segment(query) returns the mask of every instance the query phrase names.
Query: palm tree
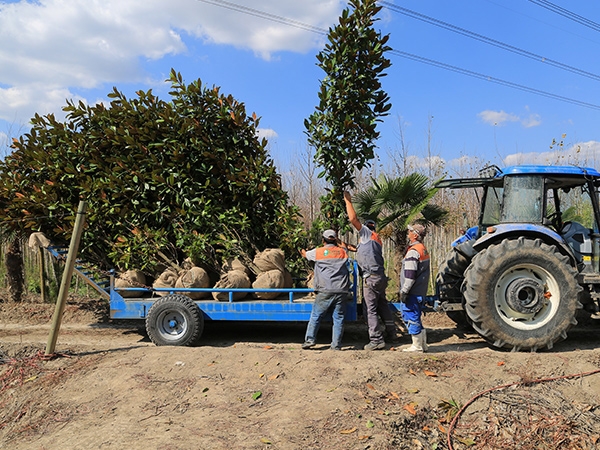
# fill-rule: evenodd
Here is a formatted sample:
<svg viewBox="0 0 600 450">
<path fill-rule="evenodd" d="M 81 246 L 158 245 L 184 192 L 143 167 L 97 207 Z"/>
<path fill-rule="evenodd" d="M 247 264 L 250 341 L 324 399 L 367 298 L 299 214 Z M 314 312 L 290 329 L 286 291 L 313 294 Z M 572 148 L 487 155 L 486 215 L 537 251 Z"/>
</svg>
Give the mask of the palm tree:
<svg viewBox="0 0 600 450">
<path fill-rule="evenodd" d="M 394 244 L 394 267 L 397 273 L 400 273 L 401 263 L 406 245 L 406 234 L 408 225 L 417 219 L 426 225 L 438 225 L 442 223 L 447 213 L 445 209 L 429 202 L 438 190 L 432 187 L 429 178 L 419 173 L 414 173 L 404 177 L 390 178 L 385 175 L 380 176 L 377 180 L 373 180 L 373 185 L 364 191 L 359 192 L 354 196 L 357 214 L 364 219 L 372 219 L 377 221 L 380 235 L 391 239 Z"/>
</svg>

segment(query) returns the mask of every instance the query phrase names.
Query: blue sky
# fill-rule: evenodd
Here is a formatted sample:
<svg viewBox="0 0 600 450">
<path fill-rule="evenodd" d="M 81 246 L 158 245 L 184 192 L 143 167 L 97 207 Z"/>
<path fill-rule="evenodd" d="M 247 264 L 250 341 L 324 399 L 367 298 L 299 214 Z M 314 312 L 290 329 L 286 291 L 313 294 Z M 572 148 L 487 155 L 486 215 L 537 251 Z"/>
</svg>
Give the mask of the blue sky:
<svg viewBox="0 0 600 450">
<path fill-rule="evenodd" d="M 61 118 L 66 98 L 92 103 L 103 101 L 114 86 L 132 98 L 136 89 L 151 90 L 166 99 L 168 87 L 164 82 L 171 68 L 181 72 L 187 83 L 200 78 L 206 86 L 216 85 L 245 104 L 248 112 L 261 116 L 261 133 L 270 139 L 269 149 L 278 166 L 288 167 L 306 147 L 303 120 L 314 111 L 322 72 L 316 65 L 316 54 L 324 47 L 324 34 L 304 30 L 302 23 L 321 31 L 335 24 L 346 3 L 335 0 L 233 0 L 225 2 L 218 0 L 39 0 L 35 2 L 0 0 L 0 146 L 26 129 L 33 114 L 54 113 Z M 452 174 L 460 164 L 575 163 L 596 166 L 596 156 L 600 151 L 600 32 L 600 3 L 595 1 L 537 0 L 393 0 L 381 12 L 376 27 L 390 36 L 392 65 L 383 81 L 394 107 L 380 127 L 379 160 L 384 166 L 403 150 L 415 164 L 425 164 L 427 158 Z M 254 15 L 238 11 L 236 5 L 253 9 Z M 413 54 L 419 61 L 400 55 Z M 549 148 L 554 140 L 564 143 Z M 265 20 L 265 14 L 280 21 Z"/>
</svg>

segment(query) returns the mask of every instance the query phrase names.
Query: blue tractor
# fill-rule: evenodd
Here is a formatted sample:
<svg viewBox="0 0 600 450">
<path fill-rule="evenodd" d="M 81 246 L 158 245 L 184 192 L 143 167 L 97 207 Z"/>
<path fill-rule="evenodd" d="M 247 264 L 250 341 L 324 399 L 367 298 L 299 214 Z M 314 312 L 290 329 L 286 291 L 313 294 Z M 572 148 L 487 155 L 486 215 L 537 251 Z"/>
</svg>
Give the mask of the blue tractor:
<svg viewBox="0 0 600 450">
<path fill-rule="evenodd" d="M 475 188 L 482 201 L 478 223 L 453 243 L 451 251 L 439 267 L 436 284 L 442 306 L 457 324 L 470 326 L 493 346 L 515 350 L 551 349 L 555 343 L 566 338 L 568 329 L 575 324 L 580 310 L 593 314 L 600 310 L 600 210 L 598 196 L 600 173 L 595 169 L 570 166 L 519 165 L 504 168 L 488 167 L 477 178 L 445 179 L 435 185 L 440 188 Z"/>
</svg>

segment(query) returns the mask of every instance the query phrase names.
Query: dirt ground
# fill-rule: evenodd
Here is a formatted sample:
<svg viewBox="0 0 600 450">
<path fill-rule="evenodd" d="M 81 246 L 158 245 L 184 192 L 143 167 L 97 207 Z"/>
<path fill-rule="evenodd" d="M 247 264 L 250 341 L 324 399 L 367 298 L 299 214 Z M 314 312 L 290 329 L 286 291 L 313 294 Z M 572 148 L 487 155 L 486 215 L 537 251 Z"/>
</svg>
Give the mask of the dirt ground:
<svg viewBox="0 0 600 450">
<path fill-rule="evenodd" d="M 54 308 L 33 298 L 19 304 L 0 301 L 0 449 L 318 449 L 600 449 L 600 324 L 590 319 L 572 329 L 567 340 L 541 353 L 513 353 L 491 349 L 478 335 L 456 329 L 442 312 L 426 315 L 430 348 L 427 354 L 411 354 L 400 351 L 410 340 L 404 335 L 399 346 L 371 353 L 360 349 L 367 341 L 364 323 L 347 324 L 342 352 L 329 351 L 331 326 L 323 325 L 316 350 L 300 350 L 306 324 L 228 323 L 206 323 L 201 347 L 157 347 L 148 340 L 142 323 L 109 321 L 106 302 L 94 299 L 70 299 L 67 304 L 54 358 L 43 358 Z"/>
</svg>

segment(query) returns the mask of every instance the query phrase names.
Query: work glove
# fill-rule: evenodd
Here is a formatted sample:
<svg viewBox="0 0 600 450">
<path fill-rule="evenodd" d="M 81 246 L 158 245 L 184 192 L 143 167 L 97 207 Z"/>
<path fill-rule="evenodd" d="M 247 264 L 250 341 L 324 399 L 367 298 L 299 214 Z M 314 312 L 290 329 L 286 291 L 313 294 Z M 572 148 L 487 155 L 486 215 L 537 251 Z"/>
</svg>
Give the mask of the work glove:
<svg viewBox="0 0 600 450">
<path fill-rule="evenodd" d="M 408 298 L 408 294 L 403 292 L 400 292 L 398 298 L 401 303 L 406 303 L 406 302 Z"/>
</svg>

